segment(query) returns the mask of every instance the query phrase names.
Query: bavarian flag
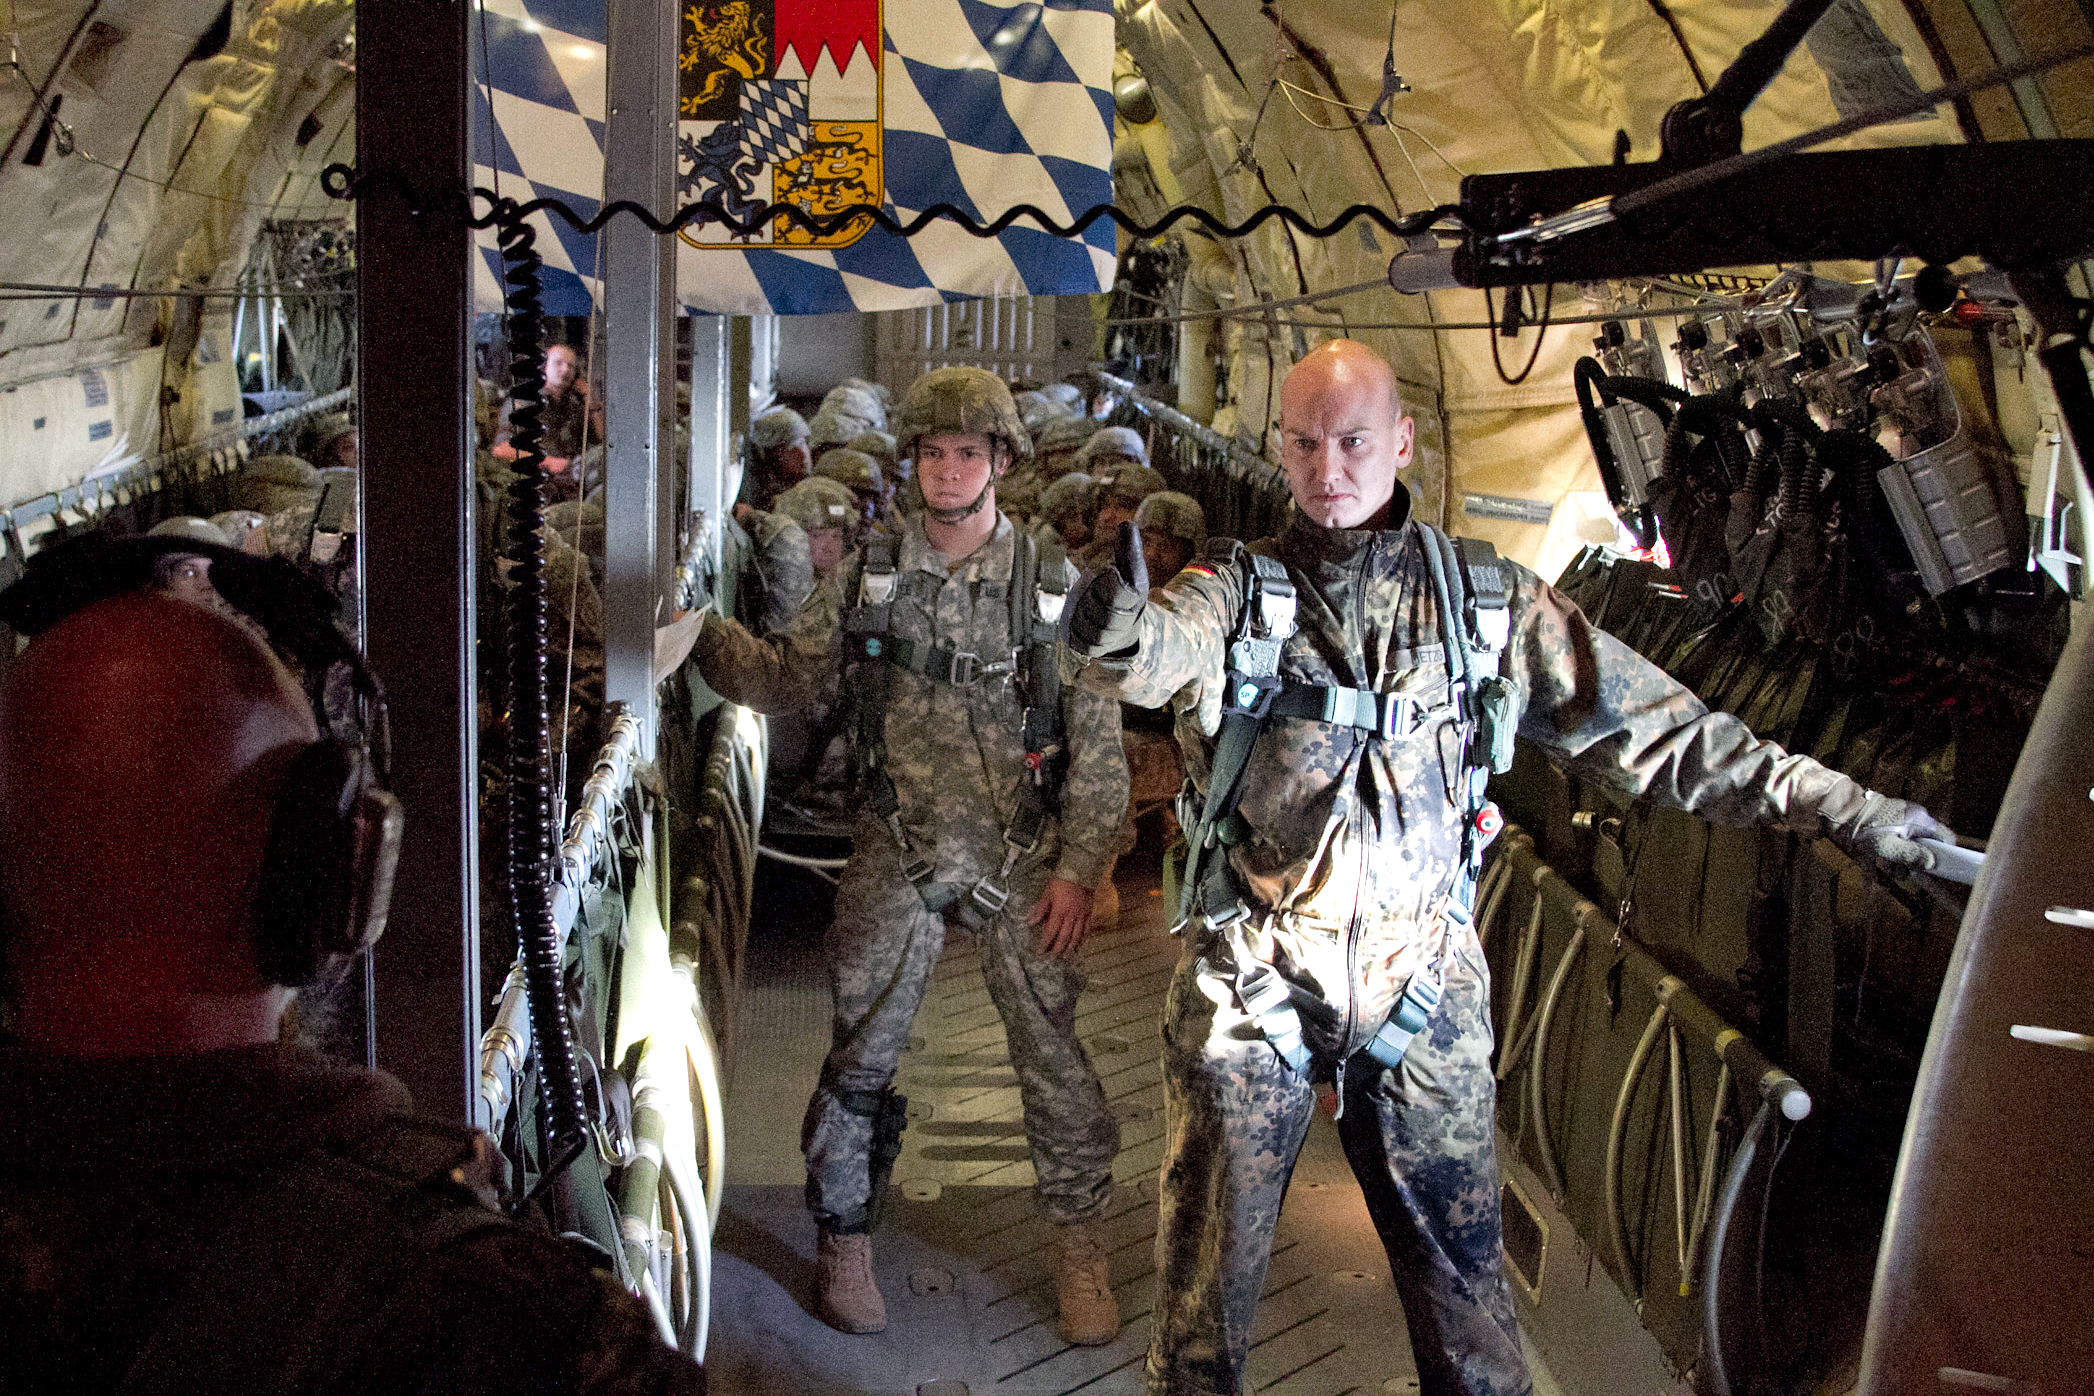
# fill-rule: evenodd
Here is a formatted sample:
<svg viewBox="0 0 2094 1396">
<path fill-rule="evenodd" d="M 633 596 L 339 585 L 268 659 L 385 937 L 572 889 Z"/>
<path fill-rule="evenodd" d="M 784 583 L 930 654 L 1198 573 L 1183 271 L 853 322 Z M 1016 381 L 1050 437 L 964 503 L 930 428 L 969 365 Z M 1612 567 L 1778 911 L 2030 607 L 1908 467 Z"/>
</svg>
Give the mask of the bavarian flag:
<svg viewBox="0 0 2094 1396">
<path fill-rule="evenodd" d="M 674 0 L 680 6 L 677 130 L 679 203 L 699 203 L 746 222 L 765 204 L 789 204 L 819 216 L 867 203 L 905 219 L 937 204 L 953 205 L 984 225 L 1017 204 L 1033 204 L 1064 224 L 1111 197 L 1113 15 L 1110 0 Z M 685 229 L 679 249 L 678 297 L 691 310 L 727 313 L 818 313 L 906 308 L 983 295 L 1087 294 L 1111 288 L 1115 229 L 1102 219 L 1079 238 L 1059 239 L 1023 219 L 995 239 L 978 239 L 946 220 L 905 239 L 861 218 L 825 236 L 775 217 L 745 235 L 717 221 Z M 474 123 L 479 182 L 520 201 L 551 194 L 592 215 L 601 196 L 604 89 L 604 0 L 482 0 Z M 534 219 L 547 263 L 548 311 L 585 314 L 597 290 L 595 240 L 542 215 Z M 483 236 L 482 306 L 498 306 L 498 258 Z"/>
</svg>

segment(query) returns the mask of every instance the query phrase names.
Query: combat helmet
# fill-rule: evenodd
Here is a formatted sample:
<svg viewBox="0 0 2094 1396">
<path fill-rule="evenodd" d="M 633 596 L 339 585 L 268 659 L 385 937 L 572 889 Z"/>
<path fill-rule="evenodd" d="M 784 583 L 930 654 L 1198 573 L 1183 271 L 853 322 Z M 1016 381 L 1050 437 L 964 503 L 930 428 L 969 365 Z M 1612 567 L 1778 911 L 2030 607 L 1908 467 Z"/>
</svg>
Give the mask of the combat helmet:
<svg viewBox="0 0 2094 1396">
<path fill-rule="evenodd" d="M 295 456 L 275 454 L 260 456 L 250 460 L 234 479 L 233 506 L 273 515 L 302 504 L 310 505 L 317 502 L 320 491 L 319 473 L 312 464 Z"/>
<path fill-rule="evenodd" d="M 153 525 L 148 531 L 149 537 L 178 537 L 223 548 L 232 546 L 231 541 L 223 530 L 215 524 L 201 517 L 184 515 L 167 518 Z"/>
<path fill-rule="evenodd" d="M 1047 484 L 1039 496 L 1037 512 L 1040 518 L 1051 521 L 1071 512 L 1089 513 L 1095 483 L 1087 474 L 1072 471 Z"/>
<path fill-rule="evenodd" d="M 1149 465 L 1147 449 L 1139 433 L 1128 427 L 1105 427 L 1092 434 L 1085 443 L 1079 456 L 1079 467 L 1095 475 L 1114 473 L 1095 468 L 1095 463 L 1104 458 L 1117 457 L 1141 466 Z"/>
<path fill-rule="evenodd" d="M 230 545 L 243 551 L 247 551 L 250 537 L 258 530 L 266 529 L 267 519 L 261 512 L 250 509 L 231 509 L 212 515 L 208 521 L 226 535 Z"/>
<path fill-rule="evenodd" d="M 813 474 L 841 483 L 854 492 L 866 494 L 884 494 L 885 482 L 878 463 L 867 453 L 847 447 L 835 447 L 824 452 L 815 466 Z"/>
<path fill-rule="evenodd" d="M 917 378 L 903 398 L 897 426 L 897 446 L 903 455 L 914 457 L 921 436 L 948 433 L 981 433 L 1005 445 L 1015 464 L 1031 458 L 1032 445 L 1007 386 L 993 374 L 977 367 L 951 366 L 932 370 Z"/>
<path fill-rule="evenodd" d="M 848 380 L 833 388 L 824 396 L 817 415 L 841 419 L 842 424 L 850 428 L 839 440 L 846 440 L 862 431 L 884 429 L 887 418 L 885 406 L 872 385 L 861 380 Z"/>
<path fill-rule="evenodd" d="M 1038 434 L 1035 444 L 1035 457 L 1040 463 L 1043 475 L 1057 474 L 1078 468 L 1078 454 L 1091 437 L 1101 430 L 1100 425 L 1088 417 L 1065 415 L 1049 419 Z"/>
<path fill-rule="evenodd" d="M 1153 527 L 1187 542 L 1196 557 L 1205 544 L 1207 532 L 1202 506 L 1189 495 L 1177 491 L 1163 490 L 1149 495 L 1140 503 L 1133 521 L 1138 528 Z"/>
<path fill-rule="evenodd" d="M 858 502 L 848 487 L 836 479 L 817 474 L 799 482 L 776 497 L 771 511 L 785 516 L 807 531 L 830 528 L 848 529 L 859 515 Z"/>
<path fill-rule="evenodd" d="M 870 430 L 857 434 L 847 445 L 853 450 L 861 452 L 873 458 L 887 475 L 895 475 L 898 463 L 898 454 L 894 436 L 884 431 Z"/>
<path fill-rule="evenodd" d="M 751 449 L 760 453 L 772 451 L 797 440 L 806 440 L 809 434 L 808 423 L 796 412 L 788 408 L 779 408 L 757 417 L 750 425 L 748 438 Z"/>
<path fill-rule="evenodd" d="M 1096 476 L 1100 500 L 1118 500 L 1138 504 L 1153 495 L 1167 489 L 1167 482 L 1161 473 L 1148 466 L 1115 459 L 1100 469 Z"/>
</svg>

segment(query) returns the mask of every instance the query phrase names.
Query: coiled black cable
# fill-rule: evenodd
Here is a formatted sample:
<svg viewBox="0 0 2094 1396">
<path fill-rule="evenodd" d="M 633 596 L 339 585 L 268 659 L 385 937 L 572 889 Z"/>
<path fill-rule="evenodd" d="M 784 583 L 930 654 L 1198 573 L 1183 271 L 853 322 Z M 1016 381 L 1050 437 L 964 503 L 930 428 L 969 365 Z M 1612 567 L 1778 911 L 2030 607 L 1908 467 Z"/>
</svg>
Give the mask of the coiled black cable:
<svg viewBox="0 0 2094 1396">
<path fill-rule="evenodd" d="M 473 230 L 502 227 L 542 212 L 556 216 L 580 234 L 594 234 L 620 213 L 635 218 L 656 235 L 669 235 L 695 225 L 721 226 L 743 237 L 759 234 L 778 220 L 818 237 L 830 237 L 863 220 L 901 237 L 913 237 L 937 221 L 949 221 L 974 238 L 994 238 L 1025 218 L 1055 238 L 1077 238 L 1103 218 L 1139 240 L 1152 240 L 1182 223 L 1192 222 L 1217 239 L 1238 240 L 1275 219 L 1299 235 L 1323 241 L 1364 218 L 1399 239 L 1421 232 L 1459 213 L 1459 205 L 1442 205 L 1401 217 L 1369 204 L 1353 204 L 1321 224 L 1285 205 L 1265 204 L 1234 224 L 1192 204 L 1169 208 L 1157 220 L 1145 224 L 1112 204 L 1093 205 L 1064 225 L 1039 206 L 1016 204 L 986 224 L 948 202 L 935 204 L 906 220 L 874 204 L 855 204 L 822 216 L 793 203 L 759 203 L 743 218 L 732 216 L 715 197 L 681 206 L 664 220 L 636 201 L 615 199 L 587 218 L 562 200 L 542 197 L 520 204 L 477 186 L 470 197 L 489 201 L 487 214 L 464 210 L 464 221 Z M 332 198 L 359 198 L 359 185 L 371 184 L 389 188 L 419 212 L 433 204 L 389 170 L 364 173 L 337 162 L 322 170 L 321 187 Z"/>
<path fill-rule="evenodd" d="M 1873 565 L 1885 574 L 1912 572 L 1917 568 L 1909 548 L 1888 514 L 1877 472 L 1895 463 L 1886 448 L 1872 436 L 1862 431 L 1839 429 L 1825 432 L 1820 445 L 1820 458 L 1832 472 L 1842 502 L 1846 532 L 1858 543 Z"/>
<path fill-rule="evenodd" d="M 535 248 L 535 231 L 519 216 L 501 222 L 497 236 L 504 264 L 506 330 L 511 362 L 510 439 L 516 455 L 505 501 L 507 558 L 513 569 L 506 607 L 505 641 L 510 727 L 506 764 L 507 805 L 506 880 L 513 927 L 519 947 L 539 1073 L 539 1094 L 553 1151 L 543 1163 L 541 1186 L 571 1162 L 585 1139 L 585 1112 L 564 990 L 560 943 L 553 912 L 551 876 L 554 856 L 553 796 L 549 749 L 546 552 L 539 518 L 545 459 L 540 443 L 544 352 L 539 342 L 542 322 L 542 258 Z"/>
</svg>

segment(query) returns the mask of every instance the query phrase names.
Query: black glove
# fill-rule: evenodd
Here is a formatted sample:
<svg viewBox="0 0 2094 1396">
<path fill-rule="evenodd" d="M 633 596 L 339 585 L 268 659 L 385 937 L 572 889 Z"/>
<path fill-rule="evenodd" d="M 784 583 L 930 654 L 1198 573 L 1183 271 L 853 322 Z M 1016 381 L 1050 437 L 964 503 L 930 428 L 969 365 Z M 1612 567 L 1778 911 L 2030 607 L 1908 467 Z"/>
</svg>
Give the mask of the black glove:
<svg viewBox="0 0 2094 1396">
<path fill-rule="evenodd" d="M 1149 579 L 1139 531 L 1132 522 L 1119 525 L 1112 566 L 1093 577 L 1079 598 L 1070 625 L 1070 643 L 1078 653 L 1091 658 L 1122 656 L 1139 642 L 1139 620 L 1147 602 Z"/>
<path fill-rule="evenodd" d="M 1892 865 L 1925 872 L 1935 867 L 1936 855 L 1916 841 L 1924 837 L 1952 844 L 1955 837 L 1922 806 L 1871 791 L 1866 796 L 1861 809 L 1852 819 L 1830 831 L 1834 840 L 1853 855 L 1870 857 Z"/>
</svg>

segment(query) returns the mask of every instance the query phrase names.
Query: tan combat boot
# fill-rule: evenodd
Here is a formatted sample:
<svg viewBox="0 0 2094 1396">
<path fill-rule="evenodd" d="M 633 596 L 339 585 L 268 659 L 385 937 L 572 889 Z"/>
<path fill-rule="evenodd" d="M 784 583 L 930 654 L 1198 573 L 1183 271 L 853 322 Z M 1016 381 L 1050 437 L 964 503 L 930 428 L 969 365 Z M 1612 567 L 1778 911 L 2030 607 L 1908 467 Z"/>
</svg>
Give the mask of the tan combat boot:
<svg viewBox="0 0 2094 1396">
<path fill-rule="evenodd" d="M 1111 1289 L 1106 1248 L 1096 1224 L 1086 1222 L 1062 1226 L 1050 1257 L 1059 1308 L 1057 1330 L 1064 1341 L 1077 1345 L 1092 1346 L 1110 1343 L 1121 1328 L 1117 1304 Z"/>
<path fill-rule="evenodd" d="M 873 1274 L 871 1242 L 868 1234 L 838 1235 L 825 1230 L 819 1232 L 818 1249 L 819 1317 L 830 1326 L 851 1335 L 879 1333 L 887 1326 L 886 1309 Z"/>
<path fill-rule="evenodd" d="M 1112 876 L 1119 856 L 1115 854 L 1107 863 L 1105 871 L 1095 892 L 1088 923 L 1089 930 L 1110 930 L 1118 924 L 1121 908 L 1120 895 Z"/>
</svg>

